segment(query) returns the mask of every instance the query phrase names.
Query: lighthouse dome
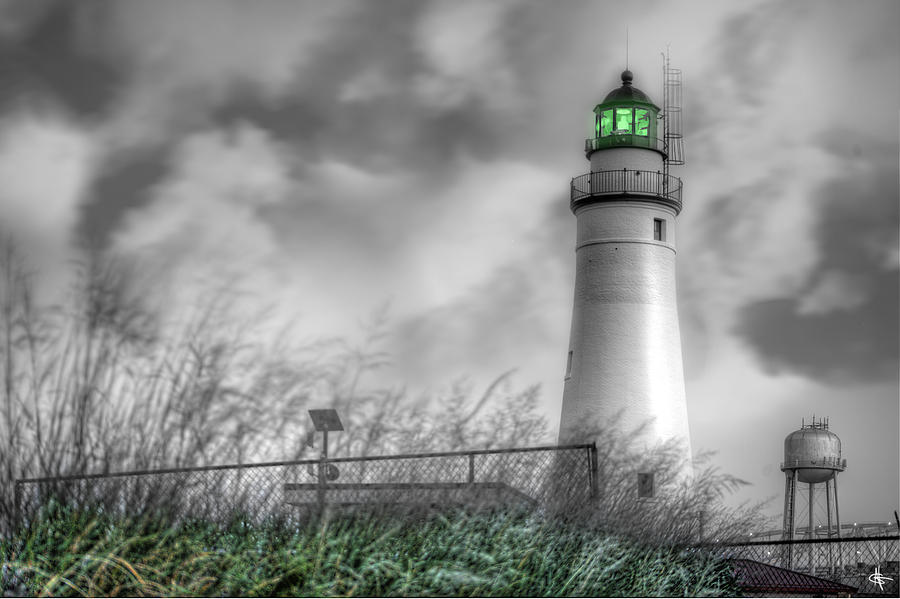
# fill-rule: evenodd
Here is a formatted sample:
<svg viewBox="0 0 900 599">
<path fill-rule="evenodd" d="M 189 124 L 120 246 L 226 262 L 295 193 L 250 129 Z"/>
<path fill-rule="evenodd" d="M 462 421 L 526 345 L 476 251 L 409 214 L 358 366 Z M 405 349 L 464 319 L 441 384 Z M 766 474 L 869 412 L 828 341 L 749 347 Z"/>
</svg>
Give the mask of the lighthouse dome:
<svg viewBox="0 0 900 599">
<path fill-rule="evenodd" d="M 667 154 L 664 140 L 660 139 L 658 121 L 659 109 L 646 94 L 632 85 L 633 75 L 628 69 L 622 73 L 622 86 L 610 92 L 600 104 L 596 105 L 593 111 L 593 137 L 585 140 L 585 154 L 590 158 L 592 154 L 600 150 L 627 146 L 650 149 L 660 153 L 664 160 Z M 592 168 L 596 166 L 592 158 Z"/>
<path fill-rule="evenodd" d="M 603 104 L 620 101 L 639 102 L 645 103 L 653 105 L 652 100 L 642 91 L 632 85 L 633 75 L 629 69 L 622 72 L 622 86 L 613 90 L 607 94 L 602 103 Z"/>
</svg>

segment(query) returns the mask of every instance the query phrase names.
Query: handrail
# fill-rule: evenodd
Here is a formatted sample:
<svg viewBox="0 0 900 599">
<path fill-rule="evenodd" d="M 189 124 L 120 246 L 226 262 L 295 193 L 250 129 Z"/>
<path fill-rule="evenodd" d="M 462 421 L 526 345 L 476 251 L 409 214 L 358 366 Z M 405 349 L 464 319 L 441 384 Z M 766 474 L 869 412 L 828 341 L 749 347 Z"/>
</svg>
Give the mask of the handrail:
<svg viewBox="0 0 900 599">
<path fill-rule="evenodd" d="M 692 546 L 696 548 L 717 547 L 746 547 L 770 545 L 804 545 L 834 543 L 841 544 L 855 542 L 871 542 L 896 540 L 900 540 L 900 535 L 890 535 L 888 536 L 879 536 L 871 537 L 863 536 L 802 539 L 755 541 L 740 541 L 724 540 L 720 542 L 704 542 Z M 797 530 L 806 530 L 806 526 L 804 528 Z"/>
<path fill-rule="evenodd" d="M 317 458 L 308 459 L 252 463 L 181 467 L 85 474 L 62 475 L 16 479 L 14 484 L 58 482 L 153 475 L 240 469 L 264 468 L 288 466 L 317 465 L 323 460 Z M 542 446 L 519 448 L 491 449 L 433 452 L 335 458 L 327 458 L 323 462 L 332 463 L 382 461 L 468 456 L 473 455 L 489 455 L 584 449 L 594 451 L 595 444 L 572 444 L 568 445 Z"/>
<path fill-rule="evenodd" d="M 620 170 L 599 171 L 583 174 L 571 180 L 571 207 L 586 198 L 609 196 L 640 196 L 674 205 L 676 212 L 680 212 L 682 208 L 681 194 L 682 190 L 682 182 L 679 178 L 656 171 L 632 170 L 627 168 Z"/>
<path fill-rule="evenodd" d="M 819 468 L 838 469 L 843 470 L 846 466 L 846 458 L 830 456 L 817 459 L 795 459 L 789 462 L 781 462 L 780 467 L 783 471 L 785 469 L 802 468 Z"/>
<path fill-rule="evenodd" d="M 614 134 L 601 137 L 589 138 L 585 139 L 585 152 L 587 156 L 596 151 L 607 148 L 632 146 L 652 149 L 668 155 L 666 140 L 659 138 L 627 133 L 628 134 Z"/>
</svg>

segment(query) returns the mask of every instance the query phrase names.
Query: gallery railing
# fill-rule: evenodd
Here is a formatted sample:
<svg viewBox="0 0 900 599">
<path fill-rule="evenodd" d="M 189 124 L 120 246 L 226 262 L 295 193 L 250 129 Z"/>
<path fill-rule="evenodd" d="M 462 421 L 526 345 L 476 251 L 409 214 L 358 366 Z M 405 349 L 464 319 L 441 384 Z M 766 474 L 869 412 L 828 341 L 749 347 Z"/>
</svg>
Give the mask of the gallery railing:
<svg viewBox="0 0 900 599">
<path fill-rule="evenodd" d="M 640 147 L 652 149 L 668 155 L 668 147 L 664 139 L 642 135 L 626 133 L 618 133 L 601 137 L 587 138 L 585 141 L 585 152 L 588 156 L 595 151 L 608 148 L 621 147 Z"/>
<path fill-rule="evenodd" d="M 679 213 L 682 207 L 682 183 L 679 178 L 656 171 L 624 169 L 592 172 L 573 178 L 571 182 L 571 194 L 570 199 L 572 207 L 588 198 L 601 200 L 613 196 L 619 200 L 623 195 L 647 198 L 672 205 Z"/>
<path fill-rule="evenodd" d="M 791 461 L 779 463 L 781 470 L 795 468 L 820 468 L 837 469 L 842 470 L 846 468 L 847 462 L 845 458 L 841 458 L 837 456 L 832 456 L 828 457 L 823 457 L 816 459 L 803 460 L 795 459 Z"/>
</svg>

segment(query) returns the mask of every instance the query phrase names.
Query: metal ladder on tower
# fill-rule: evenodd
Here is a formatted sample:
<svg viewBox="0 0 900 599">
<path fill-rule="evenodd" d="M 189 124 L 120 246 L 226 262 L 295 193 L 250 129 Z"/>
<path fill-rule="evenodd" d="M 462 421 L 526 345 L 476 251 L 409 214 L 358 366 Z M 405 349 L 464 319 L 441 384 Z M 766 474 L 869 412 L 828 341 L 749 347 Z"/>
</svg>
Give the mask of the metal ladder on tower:
<svg viewBox="0 0 900 599">
<path fill-rule="evenodd" d="M 663 109 L 661 117 L 663 121 L 663 143 L 666 156 L 664 163 L 664 175 L 663 180 L 664 192 L 668 197 L 669 175 L 669 167 L 685 163 L 684 153 L 682 123 L 682 69 L 671 68 L 667 48 L 667 52 L 663 56 Z"/>
</svg>

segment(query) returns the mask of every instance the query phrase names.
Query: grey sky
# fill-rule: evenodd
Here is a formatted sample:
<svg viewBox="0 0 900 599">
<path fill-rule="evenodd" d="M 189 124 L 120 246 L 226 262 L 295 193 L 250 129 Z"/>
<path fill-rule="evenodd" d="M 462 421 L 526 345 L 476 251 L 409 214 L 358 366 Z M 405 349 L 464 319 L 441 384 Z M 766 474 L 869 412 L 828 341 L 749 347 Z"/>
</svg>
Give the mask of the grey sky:
<svg viewBox="0 0 900 599">
<path fill-rule="evenodd" d="M 780 496 L 782 440 L 805 416 L 828 415 L 850 465 L 842 478 L 841 512 L 850 519 L 887 521 L 900 502 L 898 376 L 898 107 L 900 103 L 900 5 L 894 2 L 418 2 L 131 1 L 70 3 L 0 0 L 0 220 L 23 232 L 46 259 L 69 255 L 83 238 L 167 278 L 165 294 L 173 307 L 192 305 L 204 288 L 226 279 L 248 294 L 239 308 L 249 312 L 268 304 L 303 337 L 358 334 L 358 322 L 388 300 L 394 366 L 385 380 L 423 390 L 444 387 L 464 374 L 479 385 L 514 367 L 516 385 L 541 384 L 544 408 L 555 428 L 561 397 L 574 277 L 574 218 L 568 211 L 568 180 L 589 169 L 582 152 L 593 106 L 618 83 L 625 59 L 625 25 L 630 31 L 629 63 L 637 85 L 660 104 L 660 53 L 669 44 L 674 65 L 685 70 L 684 113 L 687 164 L 675 171 L 685 181 L 684 211 L 679 219 L 678 289 L 693 447 L 716 450 L 721 468 L 754 483 L 742 498 Z"/>
</svg>

